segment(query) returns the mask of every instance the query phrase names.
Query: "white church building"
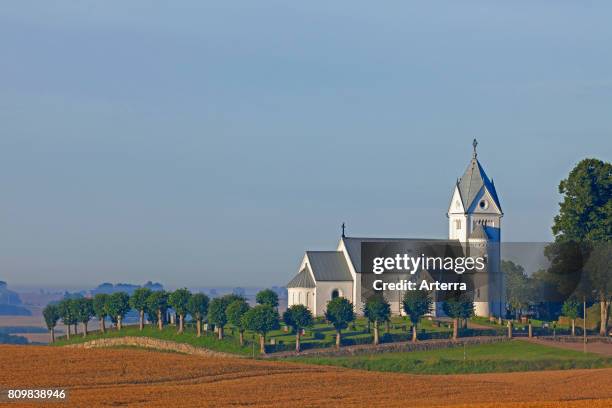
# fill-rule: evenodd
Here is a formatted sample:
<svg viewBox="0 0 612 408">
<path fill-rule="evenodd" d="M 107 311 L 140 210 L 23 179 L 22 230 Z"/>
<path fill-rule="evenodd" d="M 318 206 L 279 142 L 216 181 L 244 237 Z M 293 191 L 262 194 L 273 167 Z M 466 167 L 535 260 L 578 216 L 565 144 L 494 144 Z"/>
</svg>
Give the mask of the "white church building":
<svg viewBox="0 0 612 408">
<path fill-rule="evenodd" d="M 434 240 L 441 242 L 459 244 L 468 252 L 476 250 L 487 258 L 487 268 L 484 282 L 474 294 L 475 312 L 477 316 L 502 316 L 505 311 L 505 290 L 503 276 L 500 269 L 500 249 L 502 208 L 493 181 L 488 177 L 477 157 L 476 148 L 477 143 L 474 139 L 474 148 L 472 157 L 462 177 L 458 179 L 453 189 L 447 214 L 449 225 L 448 239 Z M 349 299 L 355 306 L 357 314 L 361 312 L 366 299 L 362 299 L 361 281 L 361 248 L 363 243 L 380 242 L 414 241 L 419 238 L 359 238 L 345 236 L 343 226 L 343 233 L 334 251 L 306 251 L 299 266 L 297 275 L 287 284 L 288 292 L 288 306 L 302 304 L 308 307 L 315 316 L 323 316 L 327 303 L 332 299 L 339 296 Z M 401 302 L 403 292 L 396 295 L 385 296 L 391 305 L 392 313 L 397 314 L 402 313 Z M 433 315 L 442 315 L 441 307 L 435 305 Z M 434 241 L 428 238 L 422 241 Z"/>
</svg>

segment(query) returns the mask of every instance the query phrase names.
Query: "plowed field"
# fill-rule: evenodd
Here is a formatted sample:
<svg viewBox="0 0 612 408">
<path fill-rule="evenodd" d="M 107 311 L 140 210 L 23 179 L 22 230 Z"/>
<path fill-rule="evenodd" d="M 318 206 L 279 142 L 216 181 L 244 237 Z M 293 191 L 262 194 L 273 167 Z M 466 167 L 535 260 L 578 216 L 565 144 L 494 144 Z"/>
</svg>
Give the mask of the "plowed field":
<svg viewBox="0 0 612 408">
<path fill-rule="evenodd" d="M 144 407 L 159 406 L 168 407 L 191 406 L 277 406 L 281 407 L 332 406 L 385 406 L 548 407 L 612 407 L 612 369 L 583 370 L 440 376 L 421 376 L 404 374 L 369 372 L 318 366 L 311 366 L 280 362 L 209 358 L 134 349 L 74 349 L 36 346 L 0 346 L 0 388 L 68 388 L 69 402 L 51 406 L 139 406 Z M 13 407 L 26 405 L 12 403 L 5 405 Z M 30 406 L 49 406 L 47 404 L 34 403 Z"/>
</svg>

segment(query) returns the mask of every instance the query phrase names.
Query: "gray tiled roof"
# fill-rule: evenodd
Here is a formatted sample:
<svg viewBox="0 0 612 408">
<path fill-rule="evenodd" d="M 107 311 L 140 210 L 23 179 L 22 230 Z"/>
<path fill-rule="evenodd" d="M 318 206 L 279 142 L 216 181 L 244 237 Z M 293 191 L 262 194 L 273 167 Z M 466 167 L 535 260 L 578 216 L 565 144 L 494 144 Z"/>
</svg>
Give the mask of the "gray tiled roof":
<svg viewBox="0 0 612 408">
<path fill-rule="evenodd" d="M 287 284 L 287 288 L 315 288 L 315 283 L 308 268 L 307 264 L 306 267 L 301 271 Z"/>
<path fill-rule="evenodd" d="M 307 251 L 306 253 L 309 261 L 311 270 L 314 276 L 316 281 L 353 281 L 352 276 L 345 258 L 342 252 L 334 251 Z"/>
<path fill-rule="evenodd" d="M 476 158 L 472 158 L 463 176 L 459 180 L 457 184 L 465 210 L 467 211 L 471 206 L 473 202 L 484 186 L 488 190 L 497 206 L 501 210 L 501 206 L 493 183 L 489 179 L 481 165 Z"/>
</svg>

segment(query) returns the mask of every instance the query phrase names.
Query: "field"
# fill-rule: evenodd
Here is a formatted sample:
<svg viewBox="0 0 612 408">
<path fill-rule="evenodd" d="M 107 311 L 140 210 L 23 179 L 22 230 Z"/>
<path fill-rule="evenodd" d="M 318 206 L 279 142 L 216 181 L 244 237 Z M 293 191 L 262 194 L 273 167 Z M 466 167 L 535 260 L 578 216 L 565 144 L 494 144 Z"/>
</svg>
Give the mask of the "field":
<svg viewBox="0 0 612 408">
<path fill-rule="evenodd" d="M 345 357 L 319 357 L 315 358 L 301 357 L 292 359 L 292 361 L 323 365 L 330 365 L 357 369 L 413 373 L 446 374 L 527 371 L 584 368 L 595 368 L 612 367 L 612 358 L 593 354 L 530 343 L 518 340 L 493 344 L 478 345 L 420 352 L 404 352 L 386 353 Z"/>
<path fill-rule="evenodd" d="M 534 407 L 608 407 L 612 402 L 612 369 L 579 370 L 517 373 L 435 376 L 372 372 L 339 368 L 245 359 L 215 359 L 134 349 L 105 349 L 85 350 L 38 346 L 0 346 L 0 388 L 68 387 L 69 402 L 58 406 L 234 406 L 238 405 L 303 407 L 312 406 L 407 406 Z M 42 406 L 34 402 L 33 407 Z"/>
</svg>

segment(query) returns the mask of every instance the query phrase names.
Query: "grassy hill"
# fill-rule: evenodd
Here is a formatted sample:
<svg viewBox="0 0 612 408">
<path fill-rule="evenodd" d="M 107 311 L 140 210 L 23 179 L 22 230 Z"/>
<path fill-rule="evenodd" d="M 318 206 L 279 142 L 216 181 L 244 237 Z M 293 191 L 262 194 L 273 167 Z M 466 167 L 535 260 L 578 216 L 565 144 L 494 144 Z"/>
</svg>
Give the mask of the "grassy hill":
<svg viewBox="0 0 612 408">
<path fill-rule="evenodd" d="M 290 360 L 305 363 L 324 365 L 329 365 L 357 369 L 425 374 L 449 374 L 528 371 L 583 368 L 593 368 L 612 367 L 612 358 L 604 357 L 594 354 L 561 349 L 534 344 L 518 340 L 500 343 L 470 346 L 420 352 L 390 353 L 344 357 L 297 357 Z"/>
</svg>

